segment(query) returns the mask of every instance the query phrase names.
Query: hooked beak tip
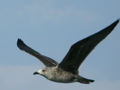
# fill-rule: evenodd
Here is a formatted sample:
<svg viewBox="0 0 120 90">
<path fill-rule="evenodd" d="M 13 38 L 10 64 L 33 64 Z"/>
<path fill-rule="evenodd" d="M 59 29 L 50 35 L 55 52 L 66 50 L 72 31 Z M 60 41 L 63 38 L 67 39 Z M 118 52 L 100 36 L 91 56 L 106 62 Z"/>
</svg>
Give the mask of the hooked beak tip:
<svg viewBox="0 0 120 90">
<path fill-rule="evenodd" d="M 33 75 L 35 75 L 40 74 L 38 72 L 34 72 Z"/>
</svg>

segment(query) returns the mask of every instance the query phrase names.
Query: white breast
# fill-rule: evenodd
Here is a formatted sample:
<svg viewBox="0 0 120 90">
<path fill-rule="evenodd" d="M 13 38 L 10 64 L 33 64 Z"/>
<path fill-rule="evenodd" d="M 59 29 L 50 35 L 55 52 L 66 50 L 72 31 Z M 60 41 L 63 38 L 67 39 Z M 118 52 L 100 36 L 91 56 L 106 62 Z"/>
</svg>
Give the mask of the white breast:
<svg viewBox="0 0 120 90">
<path fill-rule="evenodd" d="M 72 73 L 68 72 L 65 71 L 57 67 L 50 67 L 52 68 L 48 68 L 47 71 L 46 75 L 45 75 L 47 79 L 51 80 L 52 81 L 65 83 L 72 82 L 74 78 L 74 75 Z"/>
</svg>

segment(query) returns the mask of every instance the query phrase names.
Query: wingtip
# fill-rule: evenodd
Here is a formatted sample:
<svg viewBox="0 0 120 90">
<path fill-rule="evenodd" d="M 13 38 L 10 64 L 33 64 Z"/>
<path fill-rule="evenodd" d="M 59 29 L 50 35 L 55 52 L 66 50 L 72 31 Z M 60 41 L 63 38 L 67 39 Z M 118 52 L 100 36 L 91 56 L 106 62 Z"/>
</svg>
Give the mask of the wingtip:
<svg viewBox="0 0 120 90">
<path fill-rule="evenodd" d="M 120 22 L 120 18 L 115 21 L 117 23 L 119 23 Z"/>
<path fill-rule="evenodd" d="M 120 22 L 120 18 L 116 21 Z"/>
<path fill-rule="evenodd" d="M 119 23 L 120 22 L 120 18 L 115 21 L 117 23 Z"/>
<path fill-rule="evenodd" d="M 24 42 L 19 38 L 18 37 L 17 44 L 18 48 L 21 49 L 22 49 L 23 46 L 25 46 Z"/>
<path fill-rule="evenodd" d="M 120 22 L 120 18 L 118 19 L 109 26 L 113 28 Z M 112 28 L 112 30 L 113 30 L 113 29 Z"/>
<path fill-rule="evenodd" d="M 120 22 L 120 18 L 119 17 L 118 22 Z"/>
</svg>

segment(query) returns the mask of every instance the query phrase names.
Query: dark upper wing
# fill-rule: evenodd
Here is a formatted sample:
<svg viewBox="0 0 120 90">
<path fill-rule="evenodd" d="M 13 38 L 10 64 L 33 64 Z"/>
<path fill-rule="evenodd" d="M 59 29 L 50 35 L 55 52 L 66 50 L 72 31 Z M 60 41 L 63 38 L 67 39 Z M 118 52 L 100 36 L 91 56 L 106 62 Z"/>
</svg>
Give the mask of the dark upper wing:
<svg viewBox="0 0 120 90">
<path fill-rule="evenodd" d="M 36 51 L 29 47 L 20 39 L 18 39 L 17 44 L 18 48 L 34 56 L 39 59 L 42 63 L 48 67 L 54 66 L 58 65 L 58 63 L 52 59 L 48 57 L 42 55 Z"/>
<path fill-rule="evenodd" d="M 114 28 L 118 23 L 120 21 L 118 20 L 116 21 L 109 26 L 102 30 L 84 39 L 79 41 L 71 46 L 70 50 L 69 51 L 66 56 L 65 56 L 63 60 L 59 65 L 59 67 L 60 67 L 65 70 L 73 73 L 77 73 L 77 69 L 78 69 L 80 65 L 83 61 L 88 55 L 95 47 L 98 43 L 104 39 Z"/>
</svg>

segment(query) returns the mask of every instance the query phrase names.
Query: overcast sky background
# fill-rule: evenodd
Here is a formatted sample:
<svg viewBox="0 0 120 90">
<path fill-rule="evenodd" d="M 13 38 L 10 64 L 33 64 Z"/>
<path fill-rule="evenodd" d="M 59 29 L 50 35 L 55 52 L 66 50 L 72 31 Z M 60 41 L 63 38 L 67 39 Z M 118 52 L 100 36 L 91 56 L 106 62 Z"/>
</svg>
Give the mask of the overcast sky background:
<svg viewBox="0 0 120 90">
<path fill-rule="evenodd" d="M 112 23 L 120 17 L 120 0 L 83 0 L 85 1 L 77 0 L 0 0 L 0 59 L 0 90 L 58 90 L 99 90 L 118 90 L 120 87 L 120 39 L 120 23 L 114 30 L 104 41 L 99 44 L 87 58 L 82 65 L 79 70 L 81 75 L 87 78 L 96 80 L 95 82 L 88 85 L 77 83 L 65 84 L 52 82 L 47 80 L 41 76 L 36 76 L 32 75 L 35 71 L 39 69 L 44 67 L 42 63 L 41 63 L 35 58 L 19 50 L 16 45 L 17 39 L 20 38 L 27 44 L 33 48 L 41 53 L 54 59 L 59 62 L 63 59 L 69 49 L 70 46 L 77 41 L 86 37 L 104 28 Z"/>
</svg>

